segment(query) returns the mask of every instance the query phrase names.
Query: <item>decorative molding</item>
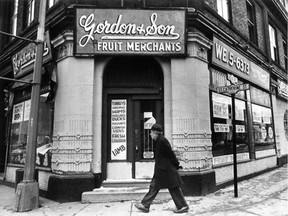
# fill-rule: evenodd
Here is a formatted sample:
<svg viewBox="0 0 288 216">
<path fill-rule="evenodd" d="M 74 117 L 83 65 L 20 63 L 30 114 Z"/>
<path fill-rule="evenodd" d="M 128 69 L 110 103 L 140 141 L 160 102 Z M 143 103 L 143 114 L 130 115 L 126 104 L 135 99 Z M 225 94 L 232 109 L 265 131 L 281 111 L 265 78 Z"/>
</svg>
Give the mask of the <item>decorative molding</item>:
<svg viewBox="0 0 288 216">
<path fill-rule="evenodd" d="M 181 152 L 179 153 L 183 152 L 181 153 L 188 152 L 201 152 L 208 151 L 212 150 L 212 146 L 206 146 L 208 145 L 202 146 L 204 145 L 200 146 L 190 146 L 187 145 L 183 146 L 175 146 L 174 149 L 177 149 L 175 150 Z"/>
<path fill-rule="evenodd" d="M 233 155 L 223 155 L 221 156 L 213 157 L 213 166 L 221 165 L 229 163 L 233 163 Z M 237 155 L 237 160 L 238 162 L 241 161 L 249 160 L 250 159 L 249 157 L 249 153 L 240 153 L 238 154 Z"/>
<path fill-rule="evenodd" d="M 182 165 L 183 169 L 183 171 L 201 171 L 208 170 L 212 169 L 212 158 L 203 158 L 205 159 L 196 160 L 190 159 L 192 160 L 187 159 L 183 160 L 184 159 L 180 159 L 180 164 Z"/>
<path fill-rule="evenodd" d="M 211 133 L 209 136 L 205 133 L 201 132 L 203 133 L 191 134 L 186 133 L 180 134 L 173 134 L 172 137 L 175 151 L 178 158 L 180 162 L 183 167 L 183 171 L 201 171 L 209 169 L 212 169 L 212 161 L 213 157 L 212 152 Z"/>
<path fill-rule="evenodd" d="M 69 154 L 65 153 L 63 154 L 54 154 L 52 158 L 52 163 L 55 162 L 60 162 L 60 161 L 64 163 L 72 163 L 85 162 L 87 163 L 92 161 L 92 153 L 88 154 Z"/>
<path fill-rule="evenodd" d="M 210 131 L 208 134 L 206 131 L 200 131 L 202 132 L 189 133 L 185 132 L 181 133 L 173 133 L 172 136 L 173 140 L 176 139 L 174 140 L 181 139 L 191 139 L 195 140 L 196 139 L 211 139 L 211 135 Z"/>
<path fill-rule="evenodd" d="M 52 45 L 53 43 L 54 48 L 58 48 L 61 45 L 68 41 L 72 41 L 72 42 L 74 41 L 73 32 L 74 31 L 65 31 L 63 32 L 55 38 L 56 39 L 51 40 Z"/>
<path fill-rule="evenodd" d="M 57 162 L 52 162 L 51 168 L 52 166 L 52 171 L 55 173 L 61 174 L 66 173 L 85 173 L 90 172 L 91 168 L 91 164 L 90 162 L 84 163 L 86 162 L 76 161 L 72 163 L 70 163 L 59 161 L 55 161 Z"/>
<path fill-rule="evenodd" d="M 188 57 L 197 58 L 204 62 L 208 63 L 208 56 L 207 51 L 212 47 L 213 43 L 203 35 L 201 33 L 197 32 L 190 32 L 189 34 L 188 32 L 187 47 L 187 51 Z"/>
<path fill-rule="evenodd" d="M 65 58 L 71 56 L 73 56 L 73 44 L 74 40 L 73 33 L 72 31 L 66 31 L 59 35 L 53 40 L 51 42 L 56 50 L 57 50 L 57 61 L 63 60 Z"/>
<path fill-rule="evenodd" d="M 92 147 L 93 141 L 93 135 L 83 135 L 78 133 L 74 135 L 57 135 L 53 136 L 52 154 L 51 167 L 53 172 L 58 173 L 75 172 L 77 173 L 90 172 L 93 160 L 93 151 Z"/>
<path fill-rule="evenodd" d="M 206 149 L 204 150 L 210 150 L 212 147 L 211 138 L 211 134 L 207 134 L 206 132 L 198 133 L 194 133 L 194 134 L 183 132 L 185 133 L 177 134 L 172 134 L 172 142 L 175 147 L 179 148 L 180 151 L 183 150 L 187 151 L 185 150 L 194 149 L 191 151 L 193 151 L 198 147 L 202 147 Z"/>
<path fill-rule="evenodd" d="M 58 134 L 53 136 L 53 142 L 62 141 L 70 141 L 77 140 L 84 141 L 82 140 L 91 141 L 93 140 L 93 135 L 83 135 L 79 134 L 71 135 L 60 135 Z"/>
</svg>

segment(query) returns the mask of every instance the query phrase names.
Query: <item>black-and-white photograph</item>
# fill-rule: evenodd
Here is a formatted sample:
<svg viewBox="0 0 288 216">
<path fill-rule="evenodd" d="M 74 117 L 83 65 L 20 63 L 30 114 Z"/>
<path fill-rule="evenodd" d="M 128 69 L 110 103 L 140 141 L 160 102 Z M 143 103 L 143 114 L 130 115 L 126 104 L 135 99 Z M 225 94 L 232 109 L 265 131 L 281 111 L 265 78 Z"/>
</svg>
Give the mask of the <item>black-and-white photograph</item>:
<svg viewBox="0 0 288 216">
<path fill-rule="evenodd" d="M 142 215 L 161 216 L 183 215 L 194 216 L 288 216 L 288 60 L 287 56 L 288 12 L 288 0 L 0 0 L 0 215 L 7 216 L 138 216 Z"/>
</svg>

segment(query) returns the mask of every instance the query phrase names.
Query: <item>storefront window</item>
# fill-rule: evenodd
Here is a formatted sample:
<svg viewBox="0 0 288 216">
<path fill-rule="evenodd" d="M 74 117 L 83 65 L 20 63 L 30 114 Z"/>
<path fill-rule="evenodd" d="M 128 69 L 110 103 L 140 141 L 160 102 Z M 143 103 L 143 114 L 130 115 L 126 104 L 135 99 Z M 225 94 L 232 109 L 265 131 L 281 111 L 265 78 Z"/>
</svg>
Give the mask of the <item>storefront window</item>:
<svg viewBox="0 0 288 216">
<path fill-rule="evenodd" d="M 20 103 L 15 104 L 13 107 L 12 124 L 11 128 L 10 141 L 10 153 L 9 162 L 15 164 L 25 164 L 27 139 L 28 126 L 30 111 L 31 100 L 27 100 Z M 53 108 L 51 103 L 46 103 L 46 101 L 48 94 L 49 93 L 40 95 L 39 113 L 38 132 L 37 142 L 37 146 L 36 165 L 46 167 L 50 167 L 51 163 L 51 151 L 50 153 L 52 138 L 52 118 Z"/>
<path fill-rule="evenodd" d="M 274 132 L 272 115 L 270 95 L 267 93 L 261 90 L 254 87 L 251 87 L 250 92 L 251 90 L 251 98 L 253 105 L 252 103 L 253 125 L 253 130 L 255 145 L 255 150 L 262 150 L 267 149 L 274 148 Z"/>
<path fill-rule="evenodd" d="M 253 118 L 253 126 L 255 145 L 255 150 L 261 150 L 274 147 L 274 135 L 272 121 L 272 113 L 270 108 L 263 107 L 258 105 L 252 104 Z"/>
<path fill-rule="evenodd" d="M 212 95 L 213 109 L 212 132 L 213 152 L 213 156 L 217 156 L 221 155 L 232 154 L 233 152 L 232 119 L 232 102 L 231 97 L 226 96 L 218 94 L 213 92 Z M 237 99 L 235 99 L 235 119 L 237 152 L 239 153 L 248 151 L 248 143 L 247 120 L 246 106 L 245 102 Z"/>
</svg>

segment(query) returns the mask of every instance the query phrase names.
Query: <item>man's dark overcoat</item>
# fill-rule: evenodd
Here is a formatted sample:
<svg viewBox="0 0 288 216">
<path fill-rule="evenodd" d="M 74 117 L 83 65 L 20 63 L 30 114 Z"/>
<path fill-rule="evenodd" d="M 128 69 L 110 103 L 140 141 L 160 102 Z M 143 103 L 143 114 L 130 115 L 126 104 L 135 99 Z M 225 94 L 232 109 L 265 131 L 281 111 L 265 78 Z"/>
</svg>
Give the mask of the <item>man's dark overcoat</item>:
<svg viewBox="0 0 288 216">
<path fill-rule="evenodd" d="M 164 136 L 160 134 L 155 141 L 155 147 L 156 145 L 155 154 L 155 163 L 154 174 L 153 178 L 154 178 L 156 185 L 154 186 L 158 189 L 167 188 L 173 188 L 181 185 L 182 183 L 181 178 L 177 170 L 178 166 L 179 166 L 179 162 L 174 153 L 169 142 Z"/>
</svg>

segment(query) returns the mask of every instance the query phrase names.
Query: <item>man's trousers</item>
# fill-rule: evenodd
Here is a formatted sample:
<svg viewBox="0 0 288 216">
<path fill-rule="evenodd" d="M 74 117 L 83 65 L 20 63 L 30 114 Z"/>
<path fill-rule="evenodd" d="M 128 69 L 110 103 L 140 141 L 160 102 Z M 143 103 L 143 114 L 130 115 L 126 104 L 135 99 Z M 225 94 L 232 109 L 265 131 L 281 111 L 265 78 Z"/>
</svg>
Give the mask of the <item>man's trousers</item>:
<svg viewBox="0 0 288 216">
<path fill-rule="evenodd" d="M 181 209 L 183 207 L 187 206 L 187 204 L 183 194 L 179 186 L 176 187 L 168 189 L 171 196 L 177 208 L 177 209 Z M 151 204 L 157 195 L 160 189 L 156 189 L 155 186 L 155 179 L 153 179 L 150 184 L 149 190 L 147 194 L 144 197 L 141 202 L 145 207 L 149 208 Z"/>
</svg>

